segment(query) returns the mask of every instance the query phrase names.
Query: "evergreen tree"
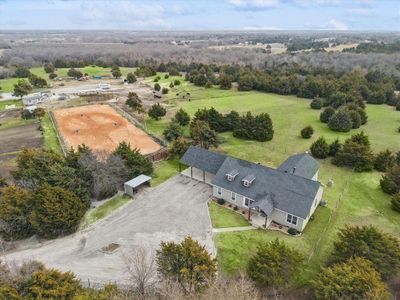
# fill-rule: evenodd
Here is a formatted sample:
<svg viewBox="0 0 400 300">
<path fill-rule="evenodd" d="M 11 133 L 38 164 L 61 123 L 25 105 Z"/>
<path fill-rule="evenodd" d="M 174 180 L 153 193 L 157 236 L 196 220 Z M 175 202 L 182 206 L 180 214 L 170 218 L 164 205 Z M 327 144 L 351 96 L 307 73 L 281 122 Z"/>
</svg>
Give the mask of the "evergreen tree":
<svg viewBox="0 0 400 300">
<path fill-rule="evenodd" d="M 400 165 L 397 165 L 387 171 L 382 177 L 380 181 L 380 184 L 382 189 L 385 193 L 390 194 L 392 195 L 400 192 Z"/>
<path fill-rule="evenodd" d="M 190 134 L 194 145 L 197 145 L 206 149 L 210 148 L 211 147 L 218 147 L 219 143 L 219 140 L 216 132 L 210 128 L 210 127 L 206 122 L 199 120 L 192 122 L 190 128 Z"/>
<path fill-rule="evenodd" d="M 137 81 L 137 79 L 135 75 L 131 72 L 130 72 L 126 75 L 126 79 L 128 83 L 133 83 Z"/>
<path fill-rule="evenodd" d="M 352 130 L 353 123 L 352 125 L 352 120 L 348 112 L 344 111 L 338 111 L 329 119 L 328 126 L 331 130 L 336 131 L 342 132 L 346 132 L 350 131 L 351 128 Z"/>
<path fill-rule="evenodd" d="M 311 153 L 314 157 L 323 159 L 328 157 L 329 153 L 329 146 L 324 137 L 320 137 L 311 145 L 310 149 Z"/>
<path fill-rule="evenodd" d="M 306 126 L 306 127 L 302 129 L 300 133 L 303 138 L 307 139 L 311 138 L 314 132 L 314 129 L 310 126 Z"/>
<path fill-rule="evenodd" d="M 392 209 L 400 213 L 400 193 L 397 193 L 392 196 L 391 201 Z"/>
<path fill-rule="evenodd" d="M 153 166 L 151 160 L 146 156 L 141 154 L 139 149 L 131 149 L 130 145 L 123 141 L 118 146 L 114 152 L 114 154 L 122 158 L 130 173 L 130 177 L 135 177 L 141 174 L 150 175 L 153 173 Z"/>
<path fill-rule="evenodd" d="M 335 114 L 335 109 L 331 107 L 328 107 L 322 111 L 320 115 L 320 121 L 323 123 L 328 123 L 330 118 Z"/>
<path fill-rule="evenodd" d="M 190 116 L 189 115 L 186 111 L 181 108 L 176 112 L 174 118 L 181 126 L 185 126 L 189 124 L 190 120 Z"/>
<path fill-rule="evenodd" d="M 166 115 L 166 109 L 158 103 L 156 103 L 149 109 L 148 114 L 152 119 L 156 120 L 160 120 L 161 118 L 162 117 Z"/>
<path fill-rule="evenodd" d="M 374 163 L 374 167 L 377 171 L 384 172 L 388 170 L 393 167 L 394 167 L 395 163 L 395 157 L 391 151 L 387 149 L 387 150 L 379 152 L 376 156 Z"/>
<path fill-rule="evenodd" d="M 168 127 L 164 130 L 163 134 L 166 140 L 169 141 L 173 141 L 177 139 L 179 137 L 183 135 L 183 130 L 179 123 L 174 120 L 169 123 Z"/>
</svg>

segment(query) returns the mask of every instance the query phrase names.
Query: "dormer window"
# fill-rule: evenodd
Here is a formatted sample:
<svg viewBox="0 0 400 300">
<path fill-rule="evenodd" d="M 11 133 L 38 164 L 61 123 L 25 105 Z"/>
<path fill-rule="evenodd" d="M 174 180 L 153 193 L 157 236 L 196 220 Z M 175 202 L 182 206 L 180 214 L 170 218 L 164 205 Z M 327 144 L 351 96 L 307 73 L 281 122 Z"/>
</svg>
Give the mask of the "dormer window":
<svg viewBox="0 0 400 300">
<path fill-rule="evenodd" d="M 253 182 L 255 179 L 256 178 L 255 175 L 251 174 L 243 178 L 242 182 L 243 184 L 243 186 L 248 187 L 250 187 Z"/>
<path fill-rule="evenodd" d="M 233 170 L 226 174 L 227 180 L 233 182 L 231 181 L 235 181 L 234 180 L 239 173 L 235 168 L 234 170 Z"/>
</svg>

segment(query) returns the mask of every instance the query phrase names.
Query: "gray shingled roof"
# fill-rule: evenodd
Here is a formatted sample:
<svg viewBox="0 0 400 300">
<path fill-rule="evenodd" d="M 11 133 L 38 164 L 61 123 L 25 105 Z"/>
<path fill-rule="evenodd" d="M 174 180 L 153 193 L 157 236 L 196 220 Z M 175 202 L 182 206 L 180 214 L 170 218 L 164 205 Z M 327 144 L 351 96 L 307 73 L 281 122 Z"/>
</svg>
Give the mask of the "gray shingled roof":
<svg viewBox="0 0 400 300">
<path fill-rule="evenodd" d="M 307 218 L 311 209 L 315 197 L 320 186 L 319 182 L 308 179 L 298 176 L 283 172 L 257 164 L 239 159 L 227 156 L 212 181 L 213 184 L 241 195 L 257 201 L 269 198 L 275 208 L 279 209 L 288 213 L 293 214 L 302 218 Z M 252 173 L 256 178 L 253 182 L 250 187 L 243 186 L 242 179 Z M 239 173 L 233 181 L 227 181 L 226 174 L 233 169 L 237 169 Z"/>
<path fill-rule="evenodd" d="M 203 148 L 195 146 L 190 146 L 189 148 L 183 156 L 180 161 L 182 163 L 205 171 L 211 173 L 215 175 L 224 161 L 226 157 L 226 155 L 220 153 L 209 151 Z"/>
<path fill-rule="evenodd" d="M 317 160 L 316 160 L 310 155 L 306 153 L 301 153 L 303 154 L 298 154 L 291 156 L 281 164 L 278 168 L 278 170 L 287 173 L 291 173 L 305 178 L 312 179 L 315 174 L 319 168 L 319 164 Z"/>
</svg>

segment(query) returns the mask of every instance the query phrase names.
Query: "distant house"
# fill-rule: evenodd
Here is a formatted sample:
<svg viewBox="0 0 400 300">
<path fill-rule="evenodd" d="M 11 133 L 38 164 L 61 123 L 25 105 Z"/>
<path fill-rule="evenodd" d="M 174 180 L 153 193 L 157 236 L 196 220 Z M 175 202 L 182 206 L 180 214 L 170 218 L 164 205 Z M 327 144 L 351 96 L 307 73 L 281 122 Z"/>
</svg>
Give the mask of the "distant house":
<svg viewBox="0 0 400 300">
<path fill-rule="evenodd" d="M 40 92 L 36 93 L 30 94 L 24 97 L 23 98 L 22 100 L 24 105 L 27 106 L 36 105 L 41 103 L 48 99 L 48 98 L 50 94 L 49 92 Z"/>
<path fill-rule="evenodd" d="M 196 146 L 191 146 L 181 159 L 181 163 L 188 165 L 189 169 L 185 170 L 184 174 L 209 184 L 213 187 L 213 196 L 222 199 L 234 205 L 256 213 L 264 221 L 262 225 L 267 227 L 273 222 L 293 228 L 302 232 L 321 200 L 324 189 L 318 181 L 319 163 L 307 153 L 291 156 L 276 169 L 207 150 Z"/>
</svg>

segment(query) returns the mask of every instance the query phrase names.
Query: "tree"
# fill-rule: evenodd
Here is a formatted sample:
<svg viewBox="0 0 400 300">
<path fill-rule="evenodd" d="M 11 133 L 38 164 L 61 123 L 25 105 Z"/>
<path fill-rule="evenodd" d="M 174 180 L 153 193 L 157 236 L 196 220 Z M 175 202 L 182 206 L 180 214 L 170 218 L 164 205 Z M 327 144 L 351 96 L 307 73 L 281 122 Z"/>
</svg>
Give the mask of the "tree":
<svg viewBox="0 0 400 300">
<path fill-rule="evenodd" d="M 176 112 L 174 118 L 181 126 L 185 126 L 189 124 L 190 120 L 190 116 L 189 115 L 186 111 L 181 108 Z"/>
<path fill-rule="evenodd" d="M 268 141 L 272 139 L 274 134 L 273 126 L 272 121 L 267 113 L 262 113 L 254 117 L 250 112 L 248 112 L 239 118 L 239 122 L 237 126 L 233 131 L 233 136 L 238 138 L 247 139 L 251 139 L 259 141 Z"/>
<path fill-rule="evenodd" d="M 323 123 L 328 123 L 330 118 L 335 114 L 335 109 L 331 107 L 327 107 L 326 109 L 321 112 L 320 117 L 320 121 Z"/>
<path fill-rule="evenodd" d="M 128 105 L 132 110 L 140 113 L 141 112 L 144 110 L 141 99 L 139 97 L 136 92 L 129 92 L 128 95 L 128 97 L 126 101 L 126 105 Z"/>
<path fill-rule="evenodd" d="M 383 191 L 388 194 L 392 195 L 400 192 L 400 165 L 397 165 L 387 171 L 382 177 L 380 181 L 380 184 Z"/>
<path fill-rule="evenodd" d="M 54 73 L 55 69 L 54 65 L 51 63 L 46 63 L 45 62 L 44 67 L 45 72 L 49 74 L 50 73 Z"/>
<path fill-rule="evenodd" d="M 335 156 L 339 150 L 340 150 L 342 146 L 338 139 L 337 139 L 329 145 L 329 156 Z"/>
<path fill-rule="evenodd" d="M 321 99 L 317 98 L 311 101 L 313 102 L 310 103 L 310 107 L 313 109 L 318 110 L 322 108 L 323 104 Z"/>
<path fill-rule="evenodd" d="M 210 127 L 205 121 L 197 120 L 198 121 L 193 121 L 190 127 L 190 133 L 191 137 L 193 140 L 193 144 L 208 149 L 211 147 L 218 147 L 219 143 L 219 140 L 216 132 L 210 128 Z"/>
<path fill-rule="evenodd" d="M 149 109 L 148 114 L 152 119 L 156 120 L 160 120 L 161 118 L 162 117 L 166 115 L 166 109 L 158 103 L 156 103 Z"/>
<path fill-rule="evenodd" d="M 155 83 L 154 86 L 154 90 L 159 91 L 161 90 L 161 85 L 159 83 Z"/>
<path fill-rule="evenodd" d="M 329 146 L 324 137 L 320 137 L 314 142 L 313 142 L 310 148 L 311 153 L 314 157 L 323 159 L 328 157 L 329 153 Z"/>
<path fill-rule="evenodd" d="M 396 105 L 396 110 L 399 111 L 400 111 L 400 100 L 399 100 Z"/>
<path fill-rule="evenodd" d="M 217 264 L 216 260 L 211 258 L 211 256 L 204 247 L 190 237 L 186 237 L 181 243 L 177 244 L 173 242 L 161 242 L 160 249 L 156 251 L 156 260 L 158 268 L 158 272 L 165 278 L 178 282 L 185 292 L 189 293 L 201 291 L 208 287 L 215 280 L 217 269 Z"/>
<path fill-rule="evenodd" d="M 114 65 L 111 70 L 112 76 L 117 79 L 121 77 L 122 75 L 121 71 L 120 70 L 119 66 L 115 65 Z"/>
<path fill-rule="evenodd" d="M 173 120 L 173 121 L 170 122 L 168 126 L 163 132 L 163 134 L 166 140 L 169 141 L 173 141 L 179 137 L 183 135 L 183 130 L 179 123 Z"/>
<path fill-rule="evenodd" d="M 1 176 L 0 177 L 0 189 L 4 187 L 7 187 L 8 186 L 7 179 Z"/>
<path fill-rule="evenodd" d="M 314 132 L 314 130 L 311 126 L 307 126 L 301 130 L 301 136 L 306 139 L 310 139 Z"/>
<path fill-rule="evenodd" d="M 169 88 L 173 89 L 172 88 L 174 87 L 174 83 L 172 81 L 169 85 Z"/>
<path fill-rule="evenodd" d="M 4 239 L 8 240 L 25 238 L 30 236 L 33 232 L 31 225 L 28 219 L 31 212 L 32 202 L 32 198 L 28 190 L 15 186 L 8 186 L 2 188 L 0 191 L 0 233 Z"/>
<path fill-rule="evenodd" d="M 28 93 L 32 91 L 32 87 L 26 80 L 20 79 L 15 85 L 14 83 L 14 88 L 13 95 L 22 99 L 23 96 L 28 95 Z"/>
<path fill-rule="evenodd" d="M 386 286 L 381 280 L 379 273 L 374 269 L 370 261 L 359 257 L 356 257 L 344 262 L 335 264 L 332 267 L 324 268 L 313 283 L 315 299 L 332 299 L 330 300 L 352 299 L 356 300 L 361 299 L 369 300 L 382 299 L 391 299 L 390 294 Z"/>
<path fill-rule="evenodd" d="M 335 131 L 344 132 L 348 132 L 353 126 L 352 120 L 350 117 L 349 113 L 345 111 L 338 111 L 329 119 L 328 126 L 331 130 Z"/>
<path fill-rule="evenodd" d="M 384 172 L 385 172 L 391 168 L 394 167 L 395 163 L 395 157 L 391 151 L 387 149 L 387 150 L 379 152 L 376 156 L 375 159 L 374 163 L 374 167 L 377 171 Z"/>
<path fill-rule="evenodd" d="M 135 177 L 141 174 L 150 175 L 153 173 L 153 168 L 151 160 L 146 156 L 141 154 L 139 149 L 131 149 L 130 145 L 125 142 L 121 142 L 115 150 L 114 154 L 122 158 L 130 173 L 130 177 Z"/>
<path fill-rule="evenodd" d="M 182 157 L 189 147 L 190 145 L 190 143 L 180 136 L 181 137 L 177 137 L 173 142 L 171 147 L 170 148 L 168 153 L 170 158 L 172 158 L 176 156 L 180 157 L 178 158 Z"/>
<path fill-rule="evenodd" d="M 44 79 L 40 77 L 35 75 L 36 74 L 31 74 L 28 79 L 32 86 L 40 88 L 47 86 L 47 81 Z"/>
<path fill-rule="evenodd" d="M 33 113 L 34 117 L 38 118 L 40 120 L 45 116 L 46 112 L 44 109 L 44 108 L 39 107 L 35 109 Z"/>
<path fill-rule="evenodd" d="M 137 79 L 135 75 L 131 72 L 130 72 L 126 75 L 126 79 L 128 83 L 133 83 L 137 81 Z"/>
<path fill-rule="evenodd" d="M 61 272 L 57 270 L 53 269 L 44 269 L 38 271 L 34 273 L 27 283 L 26 286 L 28 297 L 32 299 L 59 299 L 72 300 L 77 293 L 81 291 L 82 287 L 77 279 L 73 273 L 69 272 Z"/>
<path fill-rule="evenodd" d="M 15 71 L 15 72 L 14 76 L 18 78 L 27 78 L 29 77 L 31 73 L 28 68 L 26 68 L 22 66 L 18 66 Z"/>
<path fill-rule="evenodd" d="M 231 79 L 228 75 L 222 74 L 221 74 L 219 78 L 219 81 L 220 89 L 227 90 L 231 89 L 232 85 L 232 83 Z"/>
<path fill-rule="evenodd" d="M 73 78 L 78 79 L 82 78 L 83 76 L 82 72 L 73 68 L 72 68 L 68 70 L 67 74 L 68 76 Z"/>
<path fill-rule="evenodd" d="M 34 230 L 40 237 L 51 238 L 55 238 L 61 235 L 70 234 L 76 230 L 82 217 L 84 216 L 86 209 L 81 200 L 74 194 L 59 187 L 52 187 L 47 184 L 43 184 L 37 188 L 33 194 L 33 211 L 29 218 L 29 220 Z"/>
<path fill-rule="evenodd" d="M 400 241 L 394 237 L 386 233 L 382 232 L 373 226 L 347 226 L 339 230 L 338 238 L 334 243 L 334 249 L 332 255 L 332 261 L 335 263 L 340 262 L 344 262 L 353 257 L 361 257 L 370 260 L 375 270 L 379 272 L 384 280 L 386 280 L 394 276 L 400 269 Z"/>
<path fill-rule="evenodd" d="M 248 276 L 260 285 L 269 286 L 276 288 L 285 286 L 291 282 L 298 275 L 303 258 L 301 254 L 296 250 L 287 246 L 284 242 L 279 241 L 279 239 L 258 246 L 255 255 L 250 258 L 247 269 Z"/>
<path fill-rule="evenodd" d="M 391 201 L 392 209 L 400 213 L 400 193 L 397 193 L 392 196 Z"/>
</svg>

